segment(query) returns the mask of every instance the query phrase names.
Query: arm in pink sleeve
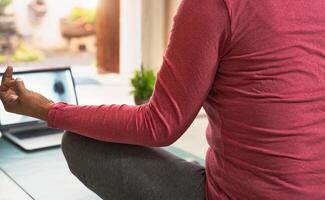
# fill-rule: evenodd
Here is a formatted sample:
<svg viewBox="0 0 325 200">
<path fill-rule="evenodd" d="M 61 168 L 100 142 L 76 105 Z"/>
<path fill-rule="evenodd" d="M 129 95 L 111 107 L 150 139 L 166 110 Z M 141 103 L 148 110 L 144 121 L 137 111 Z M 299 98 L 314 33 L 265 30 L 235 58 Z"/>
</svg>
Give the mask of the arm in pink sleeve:
<svg viewBox="0 0 325 200">
<path fill-rule="evenodd" d="M 49 127 L 60 128 L 102 141 L 153 146 L 165 146 L 170 144 L 177 140 L 186 130 L 194 120 L 209 92 L 214 81 L 220 58 L 224 52 L 222 50 L 229 35 L 230 24 L 227 10 L 223 0 L 183 0 L 179 8 L 178 13 L 174 19 L 174 24 L 168 47 L 165 54 L 163 63 L 158 75 L 154 93 L 149 103 L 141 106 L 115 105 L 89 106 L 78 106 L 59 103 L 54 105 L 49 112 Z"/>
</svg>

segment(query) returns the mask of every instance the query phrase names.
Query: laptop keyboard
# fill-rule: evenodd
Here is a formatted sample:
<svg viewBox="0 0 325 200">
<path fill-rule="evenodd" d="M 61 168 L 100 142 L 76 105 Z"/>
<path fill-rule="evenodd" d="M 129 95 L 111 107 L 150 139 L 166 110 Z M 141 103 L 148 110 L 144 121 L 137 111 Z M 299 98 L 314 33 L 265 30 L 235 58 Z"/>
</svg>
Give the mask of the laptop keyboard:
<svg viewBox="0 0 325 200">
<path fill-rule="evenodd" d="M 59 129 L 55 129 L 43 128 L 45 129 L 29 130 L 16 132 L 10 133 L 14 136 L 19 139 L 28 139 L 32 138 L 45 136 L 50 135 L 61 134 L 65 131 Z"/>
</svg>

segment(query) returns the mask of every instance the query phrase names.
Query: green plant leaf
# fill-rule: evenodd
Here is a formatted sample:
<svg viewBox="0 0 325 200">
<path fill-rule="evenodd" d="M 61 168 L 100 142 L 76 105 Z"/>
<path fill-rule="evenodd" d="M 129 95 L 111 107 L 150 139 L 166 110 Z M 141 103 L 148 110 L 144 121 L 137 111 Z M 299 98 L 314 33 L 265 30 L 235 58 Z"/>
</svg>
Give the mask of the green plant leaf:
<svg viewBox="0 0 325 200">
<path fill-rule="evenodd" d="M 1 54 L 0 55 L 0 64 L 4 64 L 6 61 L 6 56 Z"/>
<path fill-rule="evenodd" d="M 156 78 L 154 71 L 151 69 L 144 69 L 143 65 L 142 67 L 141 65 L 141 69 L 135 71 L 133 76 L 130 81 L 132 86 L 132 89 L 131 94 L 134 95 L 135 98 L 140 99 L 145 99 L 143 100 L 149 99 L 152 95 L 154 89 Z"/>
<path fill-rule="evenodd" d="M 14 53 L 11 57 L 12 60 L 16 62 L 28 62 L 37 61 L 42 59 L 42 55 L 38 52 L 34 50 L 29 48 L 23 43 L 21 43 L 17 48 Z"/>
<path fill-rule="evenodd" d="M 70 18 L 72 21 L 76 21 L 82 19 L 83 19 L 85 23 L 92 24 L 94 24 L 96 19 L 96 9 L 90 8 L 74 7 L 76 8 L 73 8 L 70 14 Z"/>
<path fill-rule="evenodd" d="M 0 0 L 0 7 L 4 8 L 11 4 L 12 2 L 12 0 Z"/>
</svg>

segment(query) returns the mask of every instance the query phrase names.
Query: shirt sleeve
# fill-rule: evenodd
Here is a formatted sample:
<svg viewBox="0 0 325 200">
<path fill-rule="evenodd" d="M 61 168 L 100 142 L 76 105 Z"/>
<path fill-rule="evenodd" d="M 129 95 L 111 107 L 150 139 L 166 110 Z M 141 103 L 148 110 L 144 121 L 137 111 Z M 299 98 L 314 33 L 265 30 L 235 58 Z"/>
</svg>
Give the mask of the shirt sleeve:
<svg viewBox="0 0 325 200">
<path fill-rule="evenodd" d="M 164 56 L 163 63 L 157 77 L 156 83 L 153 95 L 148 103 L 141 106 L 119 105 L 84 106 L 69 105 L 64 103 L 58 103 L 52 106 L 48 115 L 48 126 L 54 128 L 58 128 L 77 133 L 81 135 L 103 141 L 150 146 L 166 146 L 171 144 L 177 140 L 186 130 L 194 120 L 202 105 L 208 95 L 214 81 L 220 60 L 224 54 L 223 49 L 227 42 L 229 35 L 230 25 L 228 12 L 223 0 L 183 0 L 179 6 L 177 14 L 174 18 L 174 23 L 168 46 Z"/>
</svg>

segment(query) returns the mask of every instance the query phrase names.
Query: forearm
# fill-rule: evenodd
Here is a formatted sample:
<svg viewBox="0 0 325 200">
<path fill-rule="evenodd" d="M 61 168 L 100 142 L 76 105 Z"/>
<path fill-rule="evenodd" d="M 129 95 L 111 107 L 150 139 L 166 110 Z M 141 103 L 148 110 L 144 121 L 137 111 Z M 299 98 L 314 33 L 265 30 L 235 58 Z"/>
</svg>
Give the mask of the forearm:
<svg viewBox="0 0 325 200">
<path fill-rule="evenodd" d="M 31 113 L 29 116 L 39 119 L 43 120 L 44 121 L 48 121 L 48 113 L 50 109 L 53 104 L 54 103 L 45 103 L 47 104 L 42 104 L 35 108 L 35 112 Z"/>
<path fill-rule="evenodd" d="M 102 141 L 121 143 L 134 144 L 150 146 L 167 146 L 175 140 L 174 136 L 177 131 L 175 127 L 174 123 L 164 124 L 164 121 L 171 121 L 168 119 L 162 120 L 154 113 L 149 104 L 141 106 L 115 105 L 89 106 L 83 106 L 69 105 L 61 103 L 54 105 L 49 112 L 49 116 L 48 126 L 54 128 L 60 128 Z"/>
<path fill-rule="evenodd" d="M 37 104 L 33 104 L 29 103 L 28 109 L 26 110 L 24 114 L 35 118 L 40 119 L 44 121 L 48 121 L 48 114 L 51 108 L 54 104 L 54 102 L 50 100 L 49 100 L 42 96 L 36 93 L 32 92 L 31 93 L 30 95 L 39 96 L 41 96 L 43 101 L 39 101 Z"/>
</svg>

